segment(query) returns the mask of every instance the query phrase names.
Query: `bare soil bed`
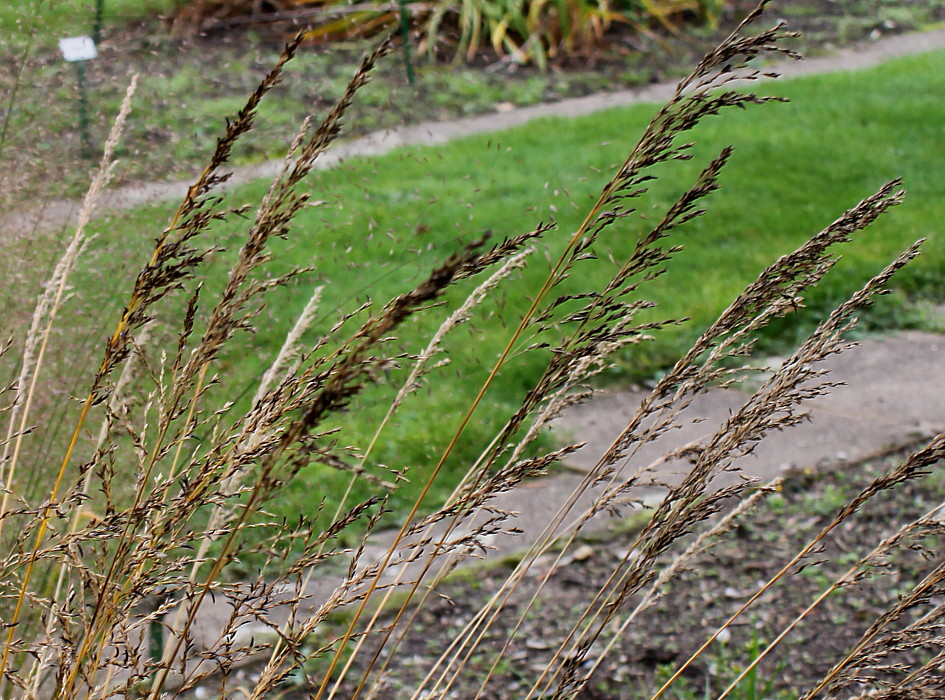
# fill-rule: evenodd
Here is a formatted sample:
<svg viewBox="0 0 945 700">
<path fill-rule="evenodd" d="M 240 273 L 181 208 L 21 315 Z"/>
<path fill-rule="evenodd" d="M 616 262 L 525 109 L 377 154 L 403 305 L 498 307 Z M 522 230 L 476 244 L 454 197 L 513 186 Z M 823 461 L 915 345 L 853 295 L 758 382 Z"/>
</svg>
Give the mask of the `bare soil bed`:
<svg viewBox="0 0 945 700">
<path fill-rule="evenodd" d="M 861 488 L 905 456 L 897 454 L 829 472 L 800 470 L 788 476 L 782 487 L 695 560 L 665 589 L 663 598 L 639 618 L 616 643 L 580 697 L 589 700 L 647 698 L 723 621 L 811 540 Z M 944 501 L 945 481 L 939 472 L 877 497 L 828 537 L 820 548 L 745 613 L 732 628 L 688 669 L 666 697 L 686 699 L 717 696 L 755 656 L 826 588 L 885 537 Z M 761 665 L 752 679 L 743 681 L 735 698 L 795 698 L 822 677 L 860 638 L 869 625 L 936 565 L 943 539 L 937 537 L 909 543 L 867 570 L 858 583 L 832 593 Z M 584 611 L 626 555 L 634 530 L 618 529 L 609 535 L 574 548 L 553 571 L 537 601 L 522 623 L 481 697 L 502 700 L 524 697 Z M 436 658 L 451 643 L 507 576 L 514 558 L 500 565 L 461 572 L 440 586 L 420 610 L 409 632 L 391 653 L 395 654 L 377 698 L 410 698 Z M 472 656 L 447 697 L 475 698 L 484 677 L 555 558 L 549 554 L 529 575 Z M 308 698 L 323 666 L 314 664 L 308 681 L 300 673 L 286 689 L 286 698 Z M 898 660 L 912 664 L 935 653 L 920 646 L 902 654 Z M 930 609 L 934 599 L 912 609 L 907 619 L 914 619 Z M 250 667 L 236 672 L 235 686 L 260 670 Z M 616 622 L 605 628 L 602 643 L 614 635 Z M 364 662 L 356 661 L 350 677 L 358 678 Z M 338 697 L 351 697 L 354 685 L 344 688 Z M 633 601 L 615 617 L 618 623 L 632 607 Z M 870 669 L 865 673 L 896 677 Z M 593 651 L 586 665 L 597 659 Z"/>
</svg>

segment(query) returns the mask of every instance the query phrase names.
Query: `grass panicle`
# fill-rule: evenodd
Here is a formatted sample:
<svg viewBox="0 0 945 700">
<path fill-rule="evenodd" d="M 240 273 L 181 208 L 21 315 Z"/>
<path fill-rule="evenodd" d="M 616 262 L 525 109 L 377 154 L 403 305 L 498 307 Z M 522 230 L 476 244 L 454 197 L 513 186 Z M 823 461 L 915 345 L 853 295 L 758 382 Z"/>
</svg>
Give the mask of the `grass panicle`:
<svg viewBox="0 0 945 700">
<path fill-rule="evenodd" d="M 307 177 L 340 134 L 349 108 L 393 43 L 387 39 L 365 57 L 339 101 L 321 121 L 305 119 L 279 170 L 255 206 L 233 206 L 220 192 L 235 145 L 252 131 L 261 101 L 278 83 L 305 35 L 296 36 L 226 128 L 204 168 L 156 241 L 89 376 L 60 458 L 37 478 L 44 490 L 30 489 L 21 477 L 27 456 L 44 454 L 44 356 L 83 249 L 95 205 L 113 172 L 113 154 L 132 102 L 133 80 L 72 235 L 22 337 L 2 344 L 0 353 L 21 352 L 16 374 L 0 386 L 0 414 L 8 424 L 0 442 L 0 620 L 0 696 L 21 699 L 188 698 L 211 687 L 222 697 L 273 698 L 298 688 L 311 698 L 494 696 L 501 670 L 522 660 L 515 655 L 553 577 L 601 516 L 635 514 L 643 494 L 659 493 L 601 584 L 594 584 L 537 667 L 522 668 L 522 698 L 577 698 L 592 686 L 606 659 L 695 562 L 769 504 L 782 485 L 735 478 L 739 461 L 769 435 L 803 421 L 803 404 L 836 388 L 822 361 L 846 349 L 858 315 L 889 289 L 892 277 L 918 255 L 922 240 L 911 245 L 827 315 L 728 419 L 703 438 L 655 460 L 642 460 L 643 449 L 686 423 L 684 411 L 700 393 L 753 373 L 750 356 L 768 325 L 792 313 L 837 264 L 839 249 L 904 198 L 900 180 L 892 180 L 761 272 L 656 382 L 623 429 L 536 533 L 525 540 L 503 498 L 567 460 L 582 444 L 553 445 L 542 436 L 559 412 L 594 395 L 591 387 L 624 352 L 687 320 L 661 314 L 648 293 L 652 280 L 675 273 L 682 229 L 702 215 L 723 178 L 733 148 L 718 150 L 658 217 L 644 210 L 650 188 L 697 152 L 688 140 L 707 117 L 780 99 L 751 93 L 758 60 L 792 54 L 782 25 L 751 34 L 764 2 L 684 79 L 622 160 L 573 231 L 561 232 L 555 221 L 477 237 L 451 249 L 399 293 L 339 307 L 333 325 L 318 310 L 331 290 L 331 279 L 319 279 L 245 398 L 233 390 L 231 367 L 247 334 L 265 332 L 266 308 L 288 284 L 308 284 L 312 269 L 276 270 L 281 241 L 297 235 L 296 220 L 314 200 Z M 932 558 L 925 577 L 892 604 L 804 697 L 857 693 L 862 697 L 932 697 L 941 690 L 945 566 L 927 541 L 942 534 L 939 507 L 895 527 L 762 645 L 719 698 L 733 693 L 828 596 L 842 595 L 892 564 L 893 553 L 912 548 Z M 447 647 L 414 662 L 422 667 L 410 687 L 395 686 L 408 636 L 460 566 L 489 553 L 497 538 L 518 537 L 522 548 L 506 574 L 460 624 Z M 659 698 L 769 591 L 801 573 L 828 538 L 872 501 L 928 474 L 945 456 L 945 435 L 939 435 L 856 493 L 734 611 L 652 694 Z M 449 388 L 444 368 L 479 387 L 473 403 L 457 408 L 453 433 L 437 437 L 429 462 L 378 464 L 376 454 L 406 403 Z M 437 501 L 433 498 L 497 383 L 516 383 L 515 364 L 540 366 L 513 409 Z M 478 374 L 450 360 L 457 328 L 475 326 L 505 294 L 527 299 L 524 312 L 511 319 L 504 343 L 477 351 L 487 370 Z M 274 514 L 286 485 L 312 471 L 343 474 L 342 488 L 312 492 L 310 510 L 291 520 Z M 385 406 L 364 444 L 348 445 L 335 419 L 389 388 Z M 410 481 L 408 514 L 394 533 L 379 534 Z M 417 317 L 434 314 L 443 319 L 423 342 L 413 343 Z M 538 286 L 522 288 L 522 270 L 541 265 L 547 252 L 547 272 Z M 612 259 L 608 275 L 589 275 L 589 260 Z M 581 291 L 562 291 L 565 279 L 587 279 Z M 686 466 L 675 481 L 664 476 L 669 462 Z M 218 626 L 200 624 L 210 608 Z M 915 650 L 928 652 L 908 666 Z"/>
</svg>

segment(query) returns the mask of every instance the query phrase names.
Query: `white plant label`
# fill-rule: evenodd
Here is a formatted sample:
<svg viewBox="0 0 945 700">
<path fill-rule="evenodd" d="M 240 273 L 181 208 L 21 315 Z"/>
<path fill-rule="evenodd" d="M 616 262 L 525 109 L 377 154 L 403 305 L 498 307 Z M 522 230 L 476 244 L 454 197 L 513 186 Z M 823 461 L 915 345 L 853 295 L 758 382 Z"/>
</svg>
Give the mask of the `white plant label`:
<svg viewBox="0 0 945 700">
<path fill-rule="evenodd" d="M 98 55 L 96 46 L 92 38 L 88 36 L 75 37 L 60 39 L 58 43 L 61 52 L 65 60 L 69 62 L 85 61 L 95 59 Z"/>
</svg>

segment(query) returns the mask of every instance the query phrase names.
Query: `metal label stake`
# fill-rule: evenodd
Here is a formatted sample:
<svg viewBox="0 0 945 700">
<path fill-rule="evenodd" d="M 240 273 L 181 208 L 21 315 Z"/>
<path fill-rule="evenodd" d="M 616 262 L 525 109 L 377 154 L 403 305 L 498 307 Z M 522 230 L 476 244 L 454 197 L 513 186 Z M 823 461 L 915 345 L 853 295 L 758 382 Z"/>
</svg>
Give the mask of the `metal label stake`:
<svg viewBox="0 0 945 700">
<path fill-rule="evenodd" d="M 79 95 L 79 113 L 78 117 L 82 146 L 82 157 L 88 159 L 92 157 L 92 146 L 89 126 L 88 99 L 85 77 L 85 62 L 97 58 L 98 54 L 95 42 L 90 36 L 75 37 L 60 39 L 58 43 L 60 51 L 66 61 L 72 63 L 76 66 Z"/>
</svg>

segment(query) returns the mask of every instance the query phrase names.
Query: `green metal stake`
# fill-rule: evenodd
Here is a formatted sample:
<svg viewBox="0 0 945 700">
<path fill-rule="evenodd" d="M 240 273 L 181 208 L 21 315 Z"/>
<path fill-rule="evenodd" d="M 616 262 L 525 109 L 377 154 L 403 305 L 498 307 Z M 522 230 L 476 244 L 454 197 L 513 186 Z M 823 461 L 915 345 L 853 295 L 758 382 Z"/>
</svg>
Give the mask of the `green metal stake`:
<svg viewBox="0 0 945 700">
<path fill-rule="evenodd" d="M 399 0 L 400 18 L 400 22 L 403 39 L 403 55 L 407 77 L 410 85 L 415 85 L 415 76 L 410 54 L 409 20 L 406 5 L 406 0 Z"/>
<path fill-rule="evenodd" d="M 96 0 L 95 21 L 94 21 L 92 37 L 95 44 L 97 45 L 100 43 L 101 33 L 103 22 L 104 4 L 104 0 Z"/>
<path fill-rule="evenodd" d="M 85 62 L 97 57 L 96 45 L 90 37 L 84 36 L 59 39 L 59 48 L 65 60 L 76 64 L 77 82 L 79 94 L 79 126 L 82 143 L 82 158 L 92 158 L 92 148 L 89 121 L 88 97 L 86 83 L 86 69 Z"/>
<path fill-rule="evenodd" d="M 79 93 L 79 125 L 81 137 L 81 155 L 83 159 L 92 159 L 92 148 L 89 124 L 88 105 L 88 99 L 85 81 L 85 61 L 75 61 Z"/>
<path fill-rule="evenodd" d="M 164 627 L 160 618 L 156 618 L 150 621 L 149 628 L 149 642 L 148 646 L 149 654 L 149 659 L 156 665 L 162 662 L 164 646 Z"/>
</svg>

